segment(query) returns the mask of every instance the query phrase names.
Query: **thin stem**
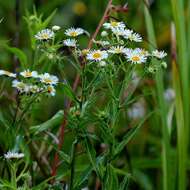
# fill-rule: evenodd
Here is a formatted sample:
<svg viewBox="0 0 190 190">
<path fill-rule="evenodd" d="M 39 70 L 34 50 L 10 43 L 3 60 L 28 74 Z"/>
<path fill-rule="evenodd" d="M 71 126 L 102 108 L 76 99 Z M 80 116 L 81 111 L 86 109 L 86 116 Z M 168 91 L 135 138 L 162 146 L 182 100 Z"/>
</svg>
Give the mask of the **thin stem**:
<svg viewBox="0 0 190 190">
<path fill-rule="evenodd" d="M 19 93 L 17 93 L 16 98 L 16 109 L 14 117 L 12 124 L 12 126 L 15 126 L 16 122 L 19 109 L 19 103 L 20 105 L 19 97 Z"/>
<path fill-rule="evenodd" d="M 28 110 L 29 110 L 32 105 L 37 98 L 39 94 L 38 94 L 34 95 L 34 96 L 31 101 L 27 104 L 25 108 L 22 112 L 20 116 L 18 122 L 16 119 L 15 124 L 17 127 L 17 132 L 18 132 L 23 120 L 24 120 L 24 116 L 26 115 L 27 111 Z"/>
<path fill-rule="evenodd" d="M 70 179 L 69 190 L 73 190 L 74 175 L 75 173 L 75 155 L 77 143 L 77 140 L 75 140 L 72 147 L 71 156 L 71 175 Z"/>
<path fill-rule="evenodd" d="M 15 190 L 16 190 L 17 186 L 16 177 L 16 163 L 12 163 L 14 164 L 11 164 L 11 184 L 14 189 L 15 187 Z"/>
<path fill-rule="evenodd" d="M 92 36 L 91 39 L 88 44 L 88 48 L 89 50 L 92 46 L 93 42 L 98 34 L 102 26 L 109 15 L 110 9 L 111 9 L 112 1 L 113 0 L 109 0 L 109 1 L 106 8 L 103 16 L 99 23 L 98 27 L 97 27 L 95 32 Z"/>
</svg>

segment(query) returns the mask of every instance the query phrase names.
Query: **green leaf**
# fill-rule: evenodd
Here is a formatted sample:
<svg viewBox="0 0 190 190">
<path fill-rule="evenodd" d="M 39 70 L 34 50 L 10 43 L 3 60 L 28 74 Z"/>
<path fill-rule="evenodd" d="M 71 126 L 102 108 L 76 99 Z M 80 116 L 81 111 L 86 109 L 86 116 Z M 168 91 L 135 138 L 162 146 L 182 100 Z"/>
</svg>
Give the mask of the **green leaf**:
<svg viewBox="0 0 190 190">
<path fill-rule="evenodd" d="M 63 84 L 63 88 L 64 94 L 70 98 L 70 99 L 74 101 L 78 101 L 71 87 L 67 84 Z"/>
<path fill-rule="evenodd" d="M 140 186 L 141 188 L 139 189 L 146 190 L 153 190 L 154 188 L 152 183 L 149 177 L 150 176 L 148 176 L 144 173 L 139 170 L 135 170 L 134 172 L 134 176 L 137 182 Z"/>
<path fill-rule="evenodd" d="M 75 190 L 80 190 L 87 184 L 89 177 L 89 176 L 91 173 L 93 169 L 92 165 L 91 167 L 90 165 L 87 169 L 82 172 L 80 176 L 76 181 L 74 187 Z"/>
<path fill-rule="evenodd" d="M 55 15 L 57 11 L 58 10 L 54 10 L 48 18 L 43 22 L 42 27 L 42 28 L 46 28 L 49 24 Z"/>
<path fill-rule="evenodd" d="M 9 126 L 9 123 L 4 117 L 1 111 L 0 112 L 0 123 L 3 124 L 4 127 L 9 128 L 10 124 Z"/>
<path fill-rule="evenodd" d="M 96 158 L 96 154 L 95 150 L 90 141 L 87 137 L 86 139 L 85 137 L 84 144 L 86 148 L 87 154 L 94 170 L 95 170 L 97 175 L 101 180 L 101 172 L 100 172 L 98 167 L 97 164 L 98 164 Z"/>
<path fill-rule="evenodd" d="M 124 137 L 121 143 L 117 144 L 114 152 L 115 152 L 114 156 L 117 156 L 123 149 L 134 136 L 138 131 L 147 119 L 148 118 L 152 115 L 153 112 L 152 112 L 148 114 L 136 127 L 134 127 L 131 129 L 130 130 Z"/>
<path fill-rule="evenodd" d="M 69 155 L 68 155 L 62 151 L 59 151 L 60 156 L 63 160 L 67 162 L 67 164 L 70 164 L 71 163 L 71 159 Z"/>
<path fill-rule="evenodd" d="M 41 183 L 31 189 L 34 190 L 45 189 L 49 186 L 48 183 L 48 182 L 54 178 L 54 177 L 55 176 L 51 177 L 41 182 Z"/>
<path fill-rule="evenodd" d="M 128 175 L 126 175 L 123 180 L 121 184 L 120 185 L 119 190 L 128 190 L 129 182 L 129 180 L 130 176 Z"/>
<path fill-rule="evenodd" d="M 39 125 L 30 127 L 30 132 L 35 134 L 35 135 L 46 130 L 51 129 L 56 126 L 61 124 L 62 121 L 64 116 L 64 112 L 61 110 L 59 111 L 49 120 Z"/>
<path fill-rule="evenodd" d="M 104 182 L 105 188 L 103 189 L 110 190 L 115 190 L 119 188 L 118 182 L 118 178 L 116 172 L 115 173 L 114 168 L 110 163 L 107 167 L 106 175 L 105 184 Z"/>
<path fill-rule="evenodd" d="M 4 46 L 6 49 L 7 50 L 12 53 L 17 57 L 18 57 L 19 60 L 22 67 L 23 68 L 27 68 L 27 57 L 23 51 L 15 47 L 11 47 L 7 45 L 4 44 Z"/>
</svg>

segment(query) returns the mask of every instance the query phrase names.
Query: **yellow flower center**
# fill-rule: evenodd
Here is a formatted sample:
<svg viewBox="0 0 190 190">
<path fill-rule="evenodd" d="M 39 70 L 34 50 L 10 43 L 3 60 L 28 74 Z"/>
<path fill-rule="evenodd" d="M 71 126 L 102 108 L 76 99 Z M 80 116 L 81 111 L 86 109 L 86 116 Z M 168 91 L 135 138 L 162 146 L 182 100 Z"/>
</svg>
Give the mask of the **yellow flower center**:
<svg viewBox="0 0 190 190">
<path fill-rule="evenodd" d="M 51 79 L 47 78 L 45 78 L 44 81 L 46 83 L 51 83 L 53 81 Z"/>
<path fill-rule="evenodd" d="M 117 27 L 118 26 L 118 22 L 112 21 L 111 24 L 112 27 Z"/>
<path fill-rule="evenodd" d="M 41 37 L 44 39 L 48 39 L 49 37 L 49 35 L 45 33 L 44 34 L 43 33 Z"/>
<path fill-rule="evenodd" d="M 71 33 L 70 31 L 70 36 L 75 37 L 77 36 L 77 32 L 73 31 Z"/>
<path fill-rule="evenodd" d="M 101 57 L 101 53 L 97 52 L 93 54 L 93 58 L 96 59 L 102 58 Z"/>
<path fill-rule="evenodd" d="M 50 86 L 49 87 L 48 85 L 47 90 L 50 94 L 53 90 L 54 89 Z"/>
<path fill-rule="evenodd" d="M 132 61 L 136 62 L 140 61 L 140 57 L 138 56 L 133 56 L 132 59 Z"/>
<path fill-rule="evenodd" d="M 89 53 L 89 49 L 83 49 L 82 51 L 82 55 L 87 55 Z"/>
<path fill-rule="evenodd" d="M 121 53 L 121 49 L 117 48 L 116 47 L 115 51 L 117 54 Z"/>
<path fill-rule="evenodd" d="M 26 71 L 25 74 L 26 77 L 31 77 L 32 76 L 32 72 Z"/>
</svg>

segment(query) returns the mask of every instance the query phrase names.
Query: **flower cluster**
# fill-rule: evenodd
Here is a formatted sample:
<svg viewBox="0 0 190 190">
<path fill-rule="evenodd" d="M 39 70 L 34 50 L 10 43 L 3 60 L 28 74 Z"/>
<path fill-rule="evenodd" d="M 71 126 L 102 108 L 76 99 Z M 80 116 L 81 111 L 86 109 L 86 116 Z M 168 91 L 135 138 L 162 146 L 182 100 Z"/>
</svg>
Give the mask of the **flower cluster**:
<svg viewBox="0 0 190 190">
<path fill-rule="evenodd" d="M 145 64 L 146 68 L 149 73 L 154 73 L 158 67 L 162 67 L 166 68 L 167 66 L 165 62 L 160 63 L 154 66 L 151 62 L 152 58 L 158 59 L 159 61 L 164 58 L 167 54 L 163 51 L 154 50 L 150 52 L 140 47 L 134 47 L 133 42 L 142 42 L 143 40 L 141 35 L 134 31 L 128 28 L 127 27 L 124 22 L 111 21 L 103 24 L 105 30 L 101 32 L 101 37 L 107 40 L 102 39 L 97 41 L 94 40 L 94 44 L 100 48 L 96 49 L 86 49 L 80 50 L 77 40 L 79 36 L 88 33 L 84 29 L 71 27 L 71 28 L 65 30 L 64 33 L 67 37 L 63 42 L 63 46 L 67 46 L 75 51 L 80 55 L 86 58 L 87 62 L 99 62 L 100 66 L 105 66 L 111 57 L 116 56 L 123 56 L 122 61 L 133 64 Z M 55 34 L 54 31 L 58 31 L 60 28 L 57 26 L 53 26 L 52 30 L 48 29 L 45 29 L 39 32 L 35 37 L 38 40 L 49 40 L 53 38 Z M 35 78 L 36 73 L 25 73 L 26 75 L 25 77 L 31 77 L 27 74 L 31 74 Z"/>
<path fill-rule="evenodd" d="M 134 48 L 134 46 L 129 42 L 142 42 L 143 39 L 142 39 L 141 35 L 127 28 L 125 24 L 122 22 L 110 21 L 112 22 L 107 22 L 103 24 L 103 27 L 108 31 L 102 31 L 101 35 L 103 38 L 106 37 L 106 39 L 110 39 L 109 41 L 109 45 L 107 46 L 104 45 L 103 51 L 101 48 L 99 49 L 88 50 L 87 54 L 86 52 L 86 59 L 91 62 L 100 62 L 100 63 L 102 67 L 102 60 L 105 63 L 105 61 L 112 57 L 114 55 L 118 55 L 123 56 L 124 60 L 129 63 L 134 64 L 139 64 L 146 63 L 147 67 L 151 65 L 151 68 L 149 68 L 150 73 L 152 68 L 154 71 L 156 67 L 156 68 L 160 66 L 166 67 L 166 66 L 165 62 L 162 62 L 159 66 L 154 66 L 154 68 L 150 63 L 152 58 L 155 58 L 159 60 L 163 59 L 167 54 L 163 51 L 153 50 L 155 51 L 149 52 L 146 50 L 139 47 Z M 104 67 L 106 64 L 103 64 Z"/>
<path fill-rule="evenodd" d="M 19 93 L 26 94 L 47 93 L 52 96 L 54 96 L 56 92 L 55 87 L 58 84 L 59 80 L 57 76 L 51 75 L 48 73 L 40 74 L 39 75 L 37 71 L 33 71 L 27 70 L 23 71 L 18 74 L 11 73 L 7 71 L 1 70 L 0 71 L 0 75 L 4 75 L 6 76 L 15 78 L 12 82 L 12 87 L 16 88 L 19 92 Z"/>
<path fill-rule="evenodd" d="M 71 27 L 71 28 L 65 30 L 64 34 L 70 38 L 63 40 L 63 45 L 71 48 L 75 51 L 81 55 L 86 58 L 87 61 L 94 62 L 99 62 L 100 66 L 105 66 L 107 61 L 111 57 L 115 55 L 119 55 L 123 57 L 128 63 L 135 64 L 141 64 L 146 63 L 147 69 L 148 72 L 153 73 L 157 68 L 161 66 L 166 67 L 165 61 L 159 65 L 155 66 L 150 64 L 153 57 L 159 60 L 163 59 L 167 55 L 164 51 L 160 51 L 156 50 L 149 52 L 146 50 L 139 47 L 134 48 L 134 45 L 131 45 L 131 42 L 142 42 L 143 40 L 140 34 L 137 33 L 132 30 L 127 28 L 124 22 L 111 21 L 103 24 L 103 26 L 106 31 L 102 31 L 101 35 L 104 39 L 105 36 L 107 41 L 103 40 L 94 41 L 94 44 L 101 47 L 98 49 L 87 49 L 81 50 L 78 48 L 78 44 L 77 37 L 86 33 L 88 33 L 84 29 Z M 54 36 L 54 31 L 57 26 L 52 28 L 52 30 L 48 29 L 45 29 L 39 32 L 35 37 L 36 39 L 41 40 L 51 40 Z"/>
<path fill-rule="evenodd" d="M 125 24 L 122 22 L 111 21 L 110 23 L 104 23 L 103 25 L 105 29 L 110 29 L 114 35 L 118 36 L 122 36 L 123 38 L 128 40 L 131 41 L 138 42 L 142 42 L 142 37 L 137 33 L 132 30 L 127 29 Z"/>
<path fill-rule="evenodd" d="M 64 32 L 66 36 L 71 37 L 69 38 L 68 38 L 63 41 L 63 45 L 65 46 L 74 48 L 77 47 L 77 41 L 74 39 L 81 35 L 85 33 L 86 31 L 84 29 L 80 28 L 74 28 L 72 27 L 68 29 Z M 43 41 L 47 41 L 53 39 L 55 36 L 55 32 L 56 32 L 61 29 L 60 28 L 59 26 L 53 26 L 52 29 L 46 29 L 39 31 L 34 37 L 37 39 L 35 40 Z"/>
</svg>

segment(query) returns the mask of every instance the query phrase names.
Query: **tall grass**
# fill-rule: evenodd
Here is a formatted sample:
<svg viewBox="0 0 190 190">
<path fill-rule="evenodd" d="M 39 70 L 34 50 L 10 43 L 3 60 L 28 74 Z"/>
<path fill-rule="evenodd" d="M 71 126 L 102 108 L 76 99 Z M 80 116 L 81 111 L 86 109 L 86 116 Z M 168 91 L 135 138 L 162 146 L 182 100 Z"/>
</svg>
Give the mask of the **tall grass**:
<svg viewBox="0 0 190 190">
<path fill-rule="evenodd" d="M 162 127 L 162 137 L 163 135 L 162 144 L 162 160 L 163 180 L 163 189 L 166 190 L 171 190 L 172 186 L 173 186 L 171 178 L 172 172 L 171 174 L 170 158 L 171 160 L 170 154 L 171 150 L 170 141 L 170 137 L 167 125 L 167 110 L 166 105 L 164 101 L 165 101 L 163 96 L 164 92 L 164 89 L 163 74 L 161 69 L 157 72 L 156 77 L 157 96 L 159 108 L 159 115 Z M 148 41 L 150 42 L 149 47 L 150 50 L 154 49 L 153 48 L 153 47 L 157 47 L 156 39 L 155 35 L 154 28 L 151 16 L 149 12 L 148 5 L 149 7 L 148 0 L 144 5 L 144 11 L 146 26 L 147 31 L 148 35 Z"/>
<path fill-rule="evenodd" d="M 176 91 L 176 117 L 177 122 L 178 154 L 178 190 L 182 190 L 186 189 L 186 173 L 187 151 L 188 144 L 189 128 L 189 102 L 190 104 L 189 97 L 189 71 L 187 51 L 187 30 L 185 21 L 184 8 L 184 1 L 182 0 L 171 0 L 171 4 L 173 15 L 175 26 L 176 34 L 177 56 L 177 62 L 179 70 L 179 76 L 176 81 L 177 69 L 177 67 L 175 63 L 175 61 L 173 61 L 173 69 L 174 83 L 174 87 Z M 180 96 L 180 93 L 182 93 L 182 96 Z M 181 83 L 181 88 L 180 86 Z M 184 117 L 183 115 L 184 112 Z"/>
<path fill-rule="evenodd" d="M 184 4 L 183 0 L 171 0 L 171 5 L 175 26 L 173 30 L 176 32 L 176 40 L 174 33 L 172 36 L 172 46 L 177 46 L 177 49 L 172 47 L 172 67 L 173 87 L 175 91 L 176 95 L 175 104 L 175 112 L 177 129 L 176 133 L 177 139 L 177 159 L 178 161 L 176 179 L 177 190 L 185 190 L 187 185 L 186 176 L 187 151 L 189 136 L 189 97 L 189 70 L 188 61 L 187 44 L 190 40 L 190 26 L 186 27 L 185 17 L 184 12 Z M 163 150 L 162 155 L 163 177 L 163 189 L 167 190 L 171 190 L 175 187 L 172 175 L 176 176 L 172 172 L 173 170 L 170 164 L 171 160 L 172 147 L 170 144 L 170 137 L 167 125 L 167 110 L 164 102 L 163 95 L 164 91 L 163 74 L 160 70 L 156 76 L 156 81 L 158 100 L 159 104 L 160 116 L 162 127 L 163 142 L 162 146 Z M 149 41 L 156 47 L 156 42 L 154 30 L 152 20 L 147 5 L 144 6 L 144 11 L 148 36 Z M 190 1 L 188 4 L 188 15 L 190 15 Z"/>
</svg>

